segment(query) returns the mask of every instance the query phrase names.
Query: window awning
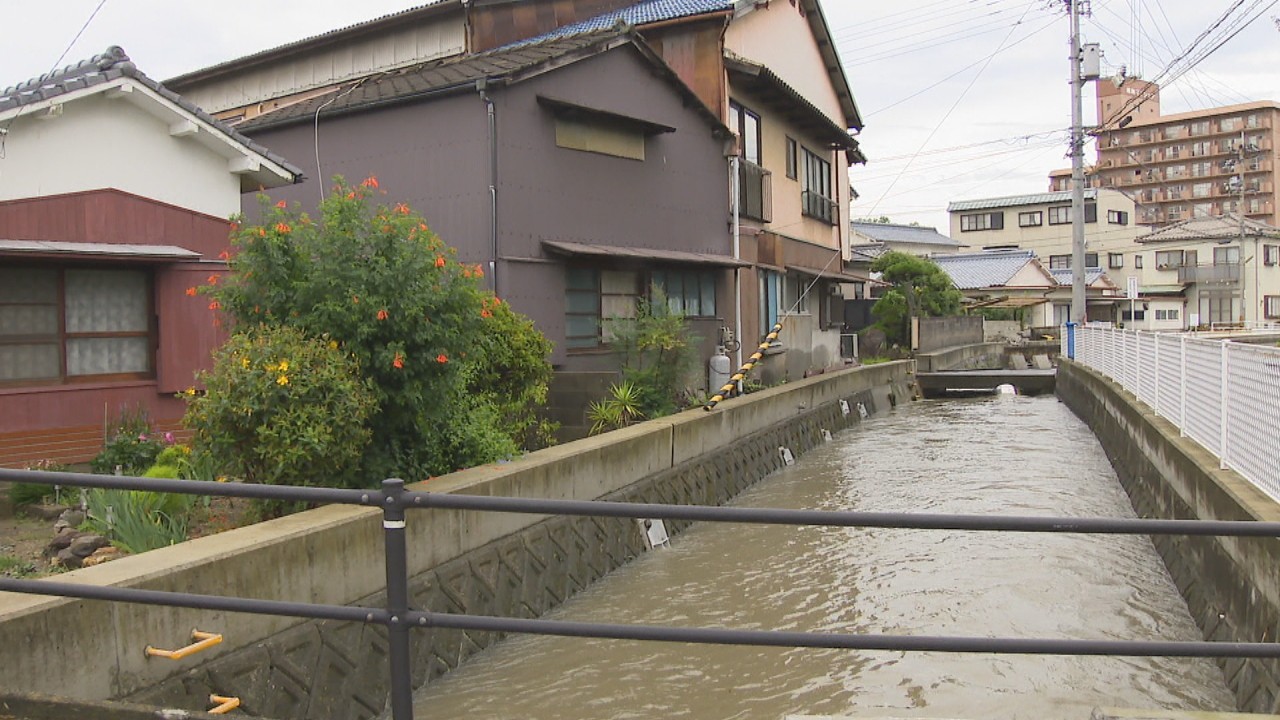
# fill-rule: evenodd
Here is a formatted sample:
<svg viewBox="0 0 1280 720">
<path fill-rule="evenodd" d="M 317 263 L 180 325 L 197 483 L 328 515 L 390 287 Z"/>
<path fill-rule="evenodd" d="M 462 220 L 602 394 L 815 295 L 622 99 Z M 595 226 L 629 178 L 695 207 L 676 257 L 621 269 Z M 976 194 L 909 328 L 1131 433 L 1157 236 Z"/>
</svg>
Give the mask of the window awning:
<svg viewBox="0 0 1280 720">
<path fill-rule="evenodd" d="M 640 261 L 677 263 L 723 267 L 747 267 L 751 264 L 728 256 L 684 251 L 628 247 L 570 242 L 552 241 L 543 241 L 541 245 L 549 251 L 561 255 Z"/>
<path fill-rule="evenodd" d="M 88 257 L 108 259 L 129 259 L 163 261 L 199 260 L 202 256 L 196 252 L 172 245 L 152 245 L 19 240 L 0 240 L 0 255 L 14 255 L 40 257 Z"/>
<path fill-rule="evenodd" d="M 826 270 L 793 264 L 785 264 L 787 270 L 806 275 L 838 282 L 865 283 L 869 285 L 879 285 L 886 286 L 890 284 L 869 277 L 861 276 L 831 269 Z"/>
</svg>

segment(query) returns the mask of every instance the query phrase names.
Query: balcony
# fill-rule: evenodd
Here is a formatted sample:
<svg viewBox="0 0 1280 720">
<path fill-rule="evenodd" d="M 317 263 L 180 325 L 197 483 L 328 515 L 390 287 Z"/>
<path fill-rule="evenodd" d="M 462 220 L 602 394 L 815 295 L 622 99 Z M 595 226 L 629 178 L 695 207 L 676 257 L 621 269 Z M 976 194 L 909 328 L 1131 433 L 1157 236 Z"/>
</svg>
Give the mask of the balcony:
<svg viewBox="0 0 1280 720">
<path fill-rule="evenodd" d="M 1239 282 L 1241 271 L 1241 263 L 1223 263 L 1219 264 L 1206 264 L 1190 266 L 1183 266 L 1178 268 L 1178 283 L 1225 284 L 1235 284 Z"/>
<path fill-rule="evenodd" d="M 743 217 L 763 222 L 772 222 L 771 171 L 744 159 L 740 159 L 738 165 L 739 201 L 739 214 Z"/>
<path fill-rule="evenodd" d="M 836 203 L 831 199 L 812 191 L 806 190 L 802 192 L 802 214 L 807 217 L 818 219 L 830 225 L 835 225 L 838 221 L 838 214 Z"/>
</svg>

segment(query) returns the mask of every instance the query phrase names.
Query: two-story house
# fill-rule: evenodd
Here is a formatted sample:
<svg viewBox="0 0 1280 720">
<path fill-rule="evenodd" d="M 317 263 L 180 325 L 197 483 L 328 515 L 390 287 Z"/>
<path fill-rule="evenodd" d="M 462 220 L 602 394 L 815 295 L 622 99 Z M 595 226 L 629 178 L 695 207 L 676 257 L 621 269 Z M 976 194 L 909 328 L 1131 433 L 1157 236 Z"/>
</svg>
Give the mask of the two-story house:
<svg viewBox="0 0 1280 720">
<path fill-rule="evenodd" d="M 725 198 L 729 191 L 725 157 L 733 148 L 731 132 L 635 32 L 604 30 L 432 61 L 382 75 L 244 121 L 236 127 L 261 142 L 300 158 L 307 173 L 361 178 L 375 174 L 383 191 L 421 212 L 436 233 L 467 261 L 484 264 L 493 289 L 516 310 L 529 316 L 555 346 L 551 359 L 557 370 L 552 403 L 568 437 L 585 426 L 583 393 L 595 389 L 617 369 L 606 319 L 635 313 L 638 298 L 649 297 L 655 288 L 689 319 L 705 359 L 713 354 L 720 327 L 733 325 L 733 269 L 745 265 L 732 255 L 726 231 Z M 273 193 L 274 198 L 314 206 L 321 192 L 314 184 Z"/>
<path fill-rule="evenodd" d="M 114 46 L 101 55 L 0 91 L 0 371 L 0 466 L 46 460 L 77 463 L 91 458 L 102 448 L 103 428 L 124 411 L 143 411 L 160 428 L 175 429 L 186 407 L 174 394 L 191 386 L 222 337 L 206 300 L 187 292 L 225 269 L 231 215 L 240 211 L 241 192 L 296 183 L 302 171 L 143 75 L 120 48 Z"/>
</svg>

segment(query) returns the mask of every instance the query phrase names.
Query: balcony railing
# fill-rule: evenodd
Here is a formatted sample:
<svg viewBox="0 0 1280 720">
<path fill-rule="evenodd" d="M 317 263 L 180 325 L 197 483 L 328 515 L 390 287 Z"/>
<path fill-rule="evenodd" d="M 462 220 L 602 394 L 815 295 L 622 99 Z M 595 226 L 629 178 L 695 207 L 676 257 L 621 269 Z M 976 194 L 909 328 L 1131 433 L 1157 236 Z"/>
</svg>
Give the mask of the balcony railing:
<svg viewBox="0 0 1280 720">
<path fill-rule="evenodd" d="M 802 215 L 817 219 L 834 226 L 838 221 L 838 213 L 836 203 L 832 199 L 809 190 L 804 190 L 802 194 Z"/>
<path fill-rule="evenodd" d="M 738 165 L 739 199 L 739 215 L 764 222 L 772 222 L 771 171 L 744 159 L 740 159 Z"/>
<path fill-rule="evenodd" d="M 1178 283 L 1210 283 L 1233 284 L 1239 282 L 1241 271 L 1239 263 L 1222 263 L 1218 264 L 1205 264 L 1190 266 L 1183 266 L 1178 268 Z"/>
</svg>

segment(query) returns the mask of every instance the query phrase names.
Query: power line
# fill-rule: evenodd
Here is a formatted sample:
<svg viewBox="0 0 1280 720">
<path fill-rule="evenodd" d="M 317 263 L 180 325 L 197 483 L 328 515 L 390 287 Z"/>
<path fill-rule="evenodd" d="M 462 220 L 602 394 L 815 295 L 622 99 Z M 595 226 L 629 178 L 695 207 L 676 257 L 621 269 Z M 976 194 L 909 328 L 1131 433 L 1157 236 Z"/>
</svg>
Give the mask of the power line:
<svg viewBox="0 0 1280 720">
<path fill-rule="evenodd" d="M 917 149 L 916 154 L 920 153 L 958 106 L 989 65 L 996 53 L 993 53 L 986 61 L 966 87 Z M 868 214 L 873 214 L 880 201 L 884 199 L 909 167 L 912 161 L 908 161 L 902 170 L 872 207 Z M 1017 29 L 1016 23 L 998 47 L 997 52 L 1007 43 Z M 1037 4 L 1033 2 L 1026 7 L 1023 17 Z"/>
</svg>

